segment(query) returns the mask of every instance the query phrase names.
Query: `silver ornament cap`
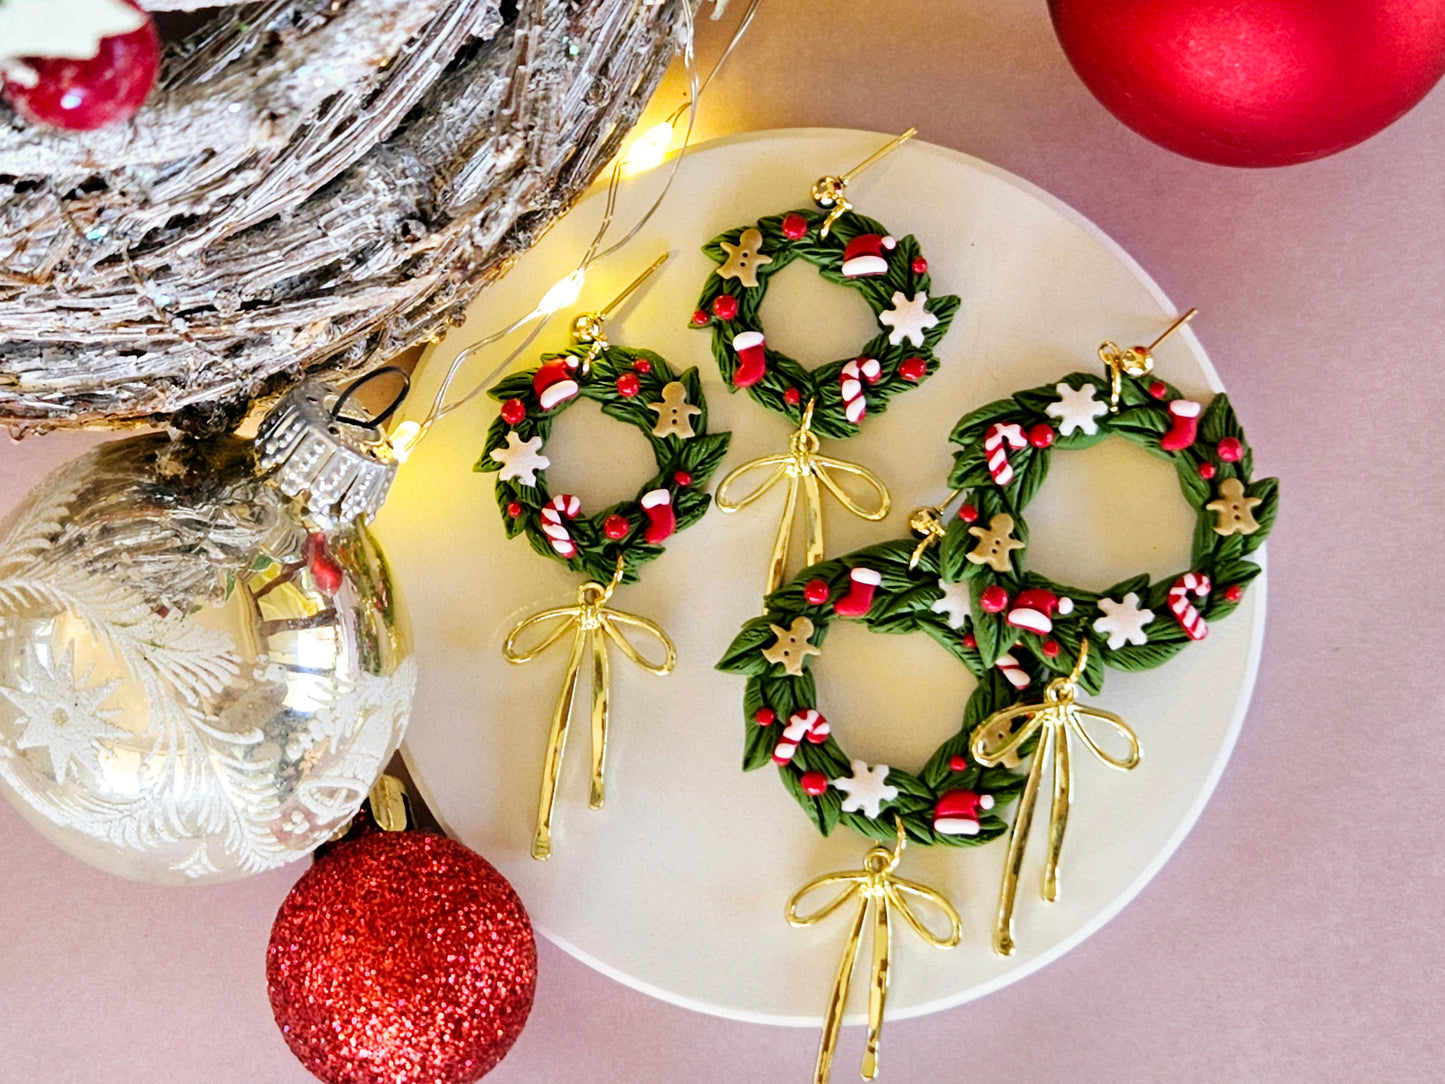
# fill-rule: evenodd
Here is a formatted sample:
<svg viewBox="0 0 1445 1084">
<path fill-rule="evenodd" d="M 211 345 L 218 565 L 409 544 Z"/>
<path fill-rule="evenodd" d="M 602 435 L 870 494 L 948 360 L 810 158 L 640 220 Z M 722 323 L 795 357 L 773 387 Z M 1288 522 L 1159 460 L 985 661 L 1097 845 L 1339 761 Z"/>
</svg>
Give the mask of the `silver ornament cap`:
<svg viewBox="0 0 1445 1084">
<path fill-rule="evenodd" d="M 340 411 L 356 385 L 344 392 L 316 379 L 308 379 L 286 394 L 262 422 L 254 442 L 258 466 L 288 496 L 302 500 L 309 512 L 324 523 L 370 522 L 385 501 L 400 465 L 380 424 L 387 414 L 370 420 L 358 420 Z"/>
</svg>

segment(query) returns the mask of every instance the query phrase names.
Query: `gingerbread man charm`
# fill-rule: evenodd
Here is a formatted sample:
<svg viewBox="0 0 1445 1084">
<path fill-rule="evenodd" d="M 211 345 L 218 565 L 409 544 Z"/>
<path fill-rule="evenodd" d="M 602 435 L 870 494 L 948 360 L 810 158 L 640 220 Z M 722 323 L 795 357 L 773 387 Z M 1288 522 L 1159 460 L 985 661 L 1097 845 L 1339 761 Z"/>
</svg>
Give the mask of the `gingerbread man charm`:
<svg viewBox="0 0 1445 1084">
<path fill-rule="evenodd" d="M 723 279 L 736 279 L 744 287 L 753 288 L 759 285 L 757 269 L 774 261 L 760 252 L 764 235 L 756 228 L 748 228 L 742 232 L 736 244 L 725 241 L 720 242 L 720 246 L 728 257 L 716 274 Z"/>
<path fill-rule="evenodd" d="M 656 437 L 676 436 L 682 439 L 689 439 L 695 436 L 691 421 L 692 417 L 701 413 L 701 409 L 688 403 L 686 388 L 680 381 L 671 381 L 663 387 L 661 401 L 648 404 L 648 408 L 658 414 L 658 420 L 652 431 Z"/>
<path fill-rule="evenodd" d="M 1261 528 L 1253 513 L 1253 509 L 1261 503 L 1261 498 L 1245 496 L 1245 485 L 1237 478 L 1230 477 L 1222 481 L 1218 487 L 1219 497 L 1203 506 L 1218 517 L 1213 529 L 1219 535 L 1226 536 L 1236 533 L 1247 535 L 1252 534 Z"/>
<path fill-rule="evenodd" d="M 809 642 L 815 630 L 813 622 L 808 617 L 796 617 L 788 629 L 771 623 L 769 627 L 777 639 L 772 646 L 762 649 L 763 656 L 771 663 L 783 666 L 789 676 L 801 676 L 805 659 L 811 655 L 820 655 L 821 651 Z"/>
<path fill-rule="evenodd" d="M 977 565 L 986 564 L 997 572 L 1008 573 L 1011 567 L 1011 551 L 1024 548 L 1024 543 L 1011 537 L 1015 524 L 1014 518 L 1006 513 L 998 513 L 992 517 L 988 528 L 977 526 L 969 527 L 969 533 L 979 539 L 978 545 L 966 554 L 967 561 Z"/>
</svg>

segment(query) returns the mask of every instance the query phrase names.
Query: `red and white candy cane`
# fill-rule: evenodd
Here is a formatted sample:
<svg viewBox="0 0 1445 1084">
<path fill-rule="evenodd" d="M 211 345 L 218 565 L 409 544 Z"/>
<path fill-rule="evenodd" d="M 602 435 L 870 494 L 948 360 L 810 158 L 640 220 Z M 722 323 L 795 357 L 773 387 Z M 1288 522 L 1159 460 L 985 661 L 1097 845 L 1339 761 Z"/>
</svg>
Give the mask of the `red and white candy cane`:
<svg viewBox="0 0 1445 1084">
<path fill-rule="evenodd" d="M 877 383 L 881 376 L 881 366 L 878 360 L 864 357 L 852 360 L 843 366 L 840 376 L 840 390 L 845 409 L 845 416 L 848 422 L 857 425 L 866 414 L 866 401 L 864 395 L 864 382 L 870 385 Z"/>
<path fill-rule="evenodd" d="M 1189 598 L 1191 594 L 1202 600 L 1210 594 L 1212 587 L 1209 577 L 1200 573 L 1188 572 L 1176 579 L 1168 592 L 1168 604 L 1171 611 L 1189 638 L 1196 641 L 1204 639 L 1208 632 L 1208 625 Z"/>
<path fill-rule="evenodd" d="M 1029 686 L 1031 679 L 1014 655 L 1010 653 L 1003 653 L 996 662 L 996 667 L 1015 690 L 1023 690 Z"/>
<path fill-rule="evenodd" d="M 540 518 L 543 532 L 549 540 L 554 550 L 565 559 L 570 559 L 576 556 L 578 549 L 562 520 L 576 518 L 580 511 L 580 500 L 575 495 L 562 494 L 552 498 L 541 511 Z"/>
<path fill-rule="evenodd" d="M 773 754 L 773 761 L 780 766 L 790 762 L 795 753 L 800 742 L 805 739 L 816 744 L 823 742 L 830 733 L 830 727 L 825 717 L 814 708 L 796 712 L 791 715 Z"/>
<path fill-rule="evenodd" d="M 1008 449 L 1018 450 L 1027 446 L 1028 440 L 1021 426 L 1014 423 L 994 423 L 986 432 L 984 439 L 984 449 L 987 456 L 987 466 L 993 481 L 1000 486 L 1006 486 L 1014 479 L 1014 471 L 1008 460 Z"/>
</svg>

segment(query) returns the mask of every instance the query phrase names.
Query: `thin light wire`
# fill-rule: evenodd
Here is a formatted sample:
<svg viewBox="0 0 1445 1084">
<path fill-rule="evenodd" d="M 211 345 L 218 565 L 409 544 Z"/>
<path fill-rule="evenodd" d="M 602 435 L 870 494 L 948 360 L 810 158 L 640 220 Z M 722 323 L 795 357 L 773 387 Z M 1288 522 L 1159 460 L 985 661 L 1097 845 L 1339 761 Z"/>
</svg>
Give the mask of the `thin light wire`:
<svg viewBox="0 0 1445 1084">
<path fill-rule="evenodd" d="M 582 258 L 568 278 L 581 274 L 626 245 L 644 228 L 666 199 L 691 144 L 701 96 L 736 47 L 751 24 L 762 0 L 751 0 L 724 50 L 705 79 L 699 82 L 694 44 L 695 32 L 694 12 L 688 0 L 683 0 L 682 11 L 684 28 L 683 61 L 688 83 L 688 100 L 668 117 L 669 124 L 686 112 L 688 119 L 682 143 L 673 160 L 662 190 L 646 211 L 623 237 L 605 249 L 600 248 L 613 223 L 626 155 L 619 155 L 610 173 L 602 217 L 597 231 Z M 472 400 L 492 385 L 535 340 L 549 323 L 554 312 L 543 311 L 540 301 L 531 311 L 500 330 L 489 334 L 460 351 L 452 361 L 442 381 L 430 410 L 420 424 L 419 441 L 434 423 Z M 464 395 L 451 403 L 445 403 L 446 397 L 464 364 L 482 350 L 509 336 L 534 320 L 536 324 L 523 341 Z"/>
</svg>

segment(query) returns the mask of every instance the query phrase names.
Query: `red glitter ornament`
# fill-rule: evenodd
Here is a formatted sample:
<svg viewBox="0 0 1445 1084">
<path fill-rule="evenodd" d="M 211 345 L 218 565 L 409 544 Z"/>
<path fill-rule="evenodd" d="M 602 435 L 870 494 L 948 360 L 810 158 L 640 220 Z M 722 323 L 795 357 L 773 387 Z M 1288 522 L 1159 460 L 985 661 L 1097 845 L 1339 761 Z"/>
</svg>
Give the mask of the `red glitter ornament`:
<svg viewBox="0 0 1445 1084">
<path fill-rule="evenodd" d="M 513 888 L 489 863 L 465 847 L 438 834 L 372 831 L 326 848 L 283 902 L 273 927 L 267 958 L 267 979 L 273 1013 L 291 1050 L 308 1070 L 327 1084 L 471 1084 L 493 1069 L 517 1040 L 532 1006 L 538 961 L 531 923 Z"/>
</svg>

